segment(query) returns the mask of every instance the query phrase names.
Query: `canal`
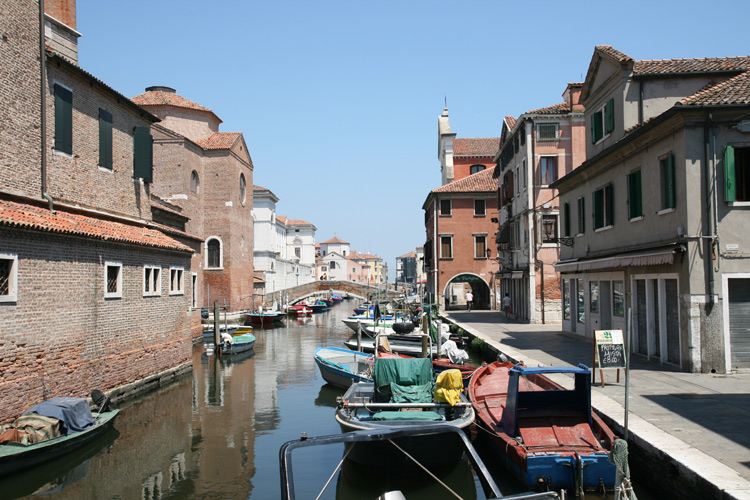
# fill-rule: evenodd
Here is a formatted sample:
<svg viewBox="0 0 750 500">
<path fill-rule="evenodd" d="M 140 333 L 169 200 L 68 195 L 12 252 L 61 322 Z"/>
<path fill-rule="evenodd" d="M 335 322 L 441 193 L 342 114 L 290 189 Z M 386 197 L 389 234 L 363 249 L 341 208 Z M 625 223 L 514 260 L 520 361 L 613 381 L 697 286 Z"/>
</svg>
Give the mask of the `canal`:
<svg viewBox="0 0 750 500">
<path fill-rule="evenodd" d="M 229 357 L 206 356 L 201 346 L 193 350 L 193 375 L 120 405 L 122 411 L 111 432 L 76 452 L 17 476 L 0 480 L 0 498 L 11 499 L 43 494 L 46 499 L 139 499 L 143 500 L 198 499 L 276 499 L 280 498 L 279 449 L 284 442 L 299 438 L 303 432 L 312 437 L 341 432 L 334 419 L 335 398 L 344 392 L 324 384 L 312 357 L 316 347 L 342 346 L 352 333 L 340 320 L 351 314 L 353 302 L 344 302 L 327 312 L 302 320 L 287 318 L 283 326 L 255 329 L 256 341 L 254 351 Z M 409 499 L 456 498 L 433 481 L 390 474 L 377 474 L 345 462 L 340 472 L 333 474 L 343 454 L 342 444 L 298 450 L 294 455 L 294 477 L 298 499 L 316 499 L 331 478 L 320 499 L 373 499 L 388 489 L 402 489 Z M 440 477 L 463 499 L 485 499 L 484 494 L 467 461 L 440 473 Z M 499 486 L 505 495 L 522 492 L 521 488 L 487 460 Z M 649 500 L 649 496 L 637 489 L 640 500 Z"/>
</svg>

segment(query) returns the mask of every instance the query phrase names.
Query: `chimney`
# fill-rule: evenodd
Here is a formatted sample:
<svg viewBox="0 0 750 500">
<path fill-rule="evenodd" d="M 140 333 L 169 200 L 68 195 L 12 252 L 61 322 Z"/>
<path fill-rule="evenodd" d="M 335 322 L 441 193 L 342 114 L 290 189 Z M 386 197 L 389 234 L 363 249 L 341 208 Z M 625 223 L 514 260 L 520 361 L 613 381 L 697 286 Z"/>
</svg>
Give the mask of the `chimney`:
<svg viewBox="0 0 750 500">
<path fill-rule="evenodd" d="M 584 112 L 584 106 L 580 104 L 580 100 L 583 83 L 568 83 L 567 87 L 563 94 L 565 101 L 569 104 L 572 111 L 577 112 Z"/>
<path fill-rule="evenodd" d="M 78 39 L 81 35 L 76 29 L 76 0 L 45 0 L 44 6 L 45 14 L 45 34 L 46 44 L 51 50 L 78 65 Z"/>
</svg>

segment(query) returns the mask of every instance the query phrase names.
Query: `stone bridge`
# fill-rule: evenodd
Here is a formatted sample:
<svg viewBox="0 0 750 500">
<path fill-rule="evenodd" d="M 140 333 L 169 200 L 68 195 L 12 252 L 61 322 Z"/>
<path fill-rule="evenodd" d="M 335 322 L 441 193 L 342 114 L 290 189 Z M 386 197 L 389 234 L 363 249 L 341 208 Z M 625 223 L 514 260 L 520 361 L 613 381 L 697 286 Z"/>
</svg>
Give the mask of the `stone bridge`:
<svg viewBox="0 0 750 500">
<path fill-rule="evenodd" d="M 272 304 L 274 300 L 279 300 L 279 293 L 281 296 L 282 302 L 292 304 L 311 297 L 327 295 L 330 293 L 348 294 L 348 295 L 361 300 L 385 300 L 386 297 L 391 297 L 397 295 L 397 291 L 389 290 L 387 292 L 373 284 L 361 283 L 342 280 L 338 281 L 334 280 L 320 280 L 309 283 L 266 294 L 265 301 L 268 304 Z"/>
</svg>

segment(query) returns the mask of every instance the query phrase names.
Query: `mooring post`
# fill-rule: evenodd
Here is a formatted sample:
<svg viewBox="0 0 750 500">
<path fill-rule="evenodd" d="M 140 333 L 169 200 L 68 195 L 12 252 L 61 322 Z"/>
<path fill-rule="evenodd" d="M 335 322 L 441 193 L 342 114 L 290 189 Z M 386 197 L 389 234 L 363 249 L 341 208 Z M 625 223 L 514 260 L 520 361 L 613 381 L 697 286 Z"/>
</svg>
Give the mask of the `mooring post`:
<svg viewBox="0 0 750 500">
<path fill-rule="evenodd" d="M 220 340 L 220 334 L 219 311 L 219 304 L 217 299 L 214 302 L 214 346 L 218 347 Z"/>
</svg>

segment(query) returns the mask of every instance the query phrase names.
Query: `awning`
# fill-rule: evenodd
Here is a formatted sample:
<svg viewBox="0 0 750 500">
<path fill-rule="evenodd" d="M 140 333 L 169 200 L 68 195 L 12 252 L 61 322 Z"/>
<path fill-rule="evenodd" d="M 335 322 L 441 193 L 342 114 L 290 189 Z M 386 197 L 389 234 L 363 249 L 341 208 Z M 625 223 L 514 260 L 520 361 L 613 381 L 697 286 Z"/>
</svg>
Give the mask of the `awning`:
<svg viewBox="0 0 750 500">
<path fill-rule="evenodd" d="M 669 264 L 674 263 L 674 254 L 683 252 L 687 249 L 682 245 L 671 245 L 667 247 L 662 247 L 645 251 L 615 254 L 611 256 L 588 259 L 572 259 L 564 261 L 555 262 L 554 267 L 557 272 L 575 272 L 595 270 L 610 268 L 618 268 L 638 266 L 645 266 Z"/>
</svg>

